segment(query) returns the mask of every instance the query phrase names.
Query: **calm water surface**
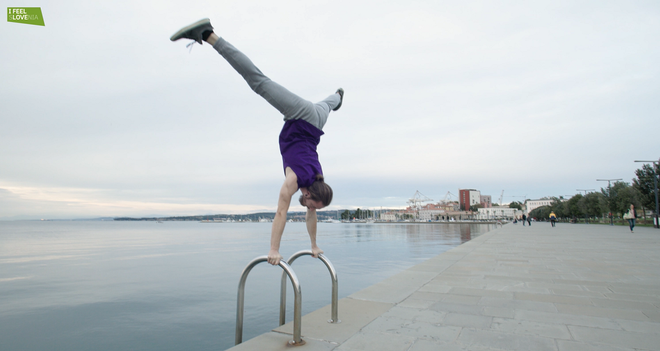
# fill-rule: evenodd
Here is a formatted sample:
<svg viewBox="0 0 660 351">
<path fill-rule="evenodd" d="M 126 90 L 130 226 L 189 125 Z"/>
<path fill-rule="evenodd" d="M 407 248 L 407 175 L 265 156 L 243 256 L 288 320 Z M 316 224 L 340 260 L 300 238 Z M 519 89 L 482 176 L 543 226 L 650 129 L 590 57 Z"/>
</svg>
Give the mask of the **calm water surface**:
<svg viewBox="0 0 660 351">
<path fill-rule="evenodd" d="M 0 351 L 51 350 L 224 350 L 234 345 L 237 285 L 242 270 L 249 261 L 268 252 L 270 236 L 270 223 L 126 222 L 0 222 Z M 340 299 L 484 233 L 494 227 L 482 224 L 319 224 L 317 241 L 338 272 Z M 257 336 L 278 326 L 280 269 L 263 263 L 254 268 L 246 282 L 244 340 Z M 331 303 L 331 283 L 326 267 L 318 260 L 303 255 L 293 266 L 301 282 L 304 315 Z M 296 251 L 309 249 L 309 242 L 304 223 L 287 223 L 280 251 L 286 259 Z M 293 294 L 289 292 L 287 323 L 293 316 Z"/>
</svg>

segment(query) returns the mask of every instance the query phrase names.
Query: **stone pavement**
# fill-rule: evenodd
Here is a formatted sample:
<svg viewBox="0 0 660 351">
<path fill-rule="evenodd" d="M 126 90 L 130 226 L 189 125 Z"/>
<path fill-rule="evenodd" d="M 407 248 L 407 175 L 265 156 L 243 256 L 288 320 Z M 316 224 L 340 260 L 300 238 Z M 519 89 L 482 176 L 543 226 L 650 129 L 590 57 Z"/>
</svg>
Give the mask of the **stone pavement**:
<svg viewBox="0 0 660 351">
<path fill-rule="evenodd" d="M 631 234 L 627 227 L 558 223 L 554 229 L 547 223 L 533 223 L 532 227 L 510 224 L 490 232 L 341 300 L 339 306 L 340 324 L 329 324 L 330 312 L 329 306 L 303 317 L 302 332 L 305 345 L 287 348 L 286 342 L 292 339 L 292 322 L 229 350 L 326 350 L 345 351 L 506 350 L 605 351 L 660 350 L 660 229 L 638 228 Z"/>
</svg>

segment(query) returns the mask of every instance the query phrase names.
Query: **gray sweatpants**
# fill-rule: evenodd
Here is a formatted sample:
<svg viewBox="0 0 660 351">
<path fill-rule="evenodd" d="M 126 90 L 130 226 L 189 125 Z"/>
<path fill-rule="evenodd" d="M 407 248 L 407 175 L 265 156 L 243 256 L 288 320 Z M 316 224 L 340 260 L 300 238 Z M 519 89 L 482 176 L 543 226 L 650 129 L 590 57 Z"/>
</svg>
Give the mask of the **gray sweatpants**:
<svg viewBox="0 0 660 351">
<path fill-rule="evenodd" d="M 213 47 L 222 55 L 239 74 L 241 74 L 252 90 L 262 97 L 269 103 L 284 115 L 284 120 L 301 119 L 308 122 L 321 130 L 325 124 L 331 110 L 340 104 L 340 96 L 336 94 L 331 95 L 321 102 L 315 103 L 305 100 L 296 95 L 267 77 L 258 69 L 248 57 L 222 38 L 219 38 Z"/>
</svg>

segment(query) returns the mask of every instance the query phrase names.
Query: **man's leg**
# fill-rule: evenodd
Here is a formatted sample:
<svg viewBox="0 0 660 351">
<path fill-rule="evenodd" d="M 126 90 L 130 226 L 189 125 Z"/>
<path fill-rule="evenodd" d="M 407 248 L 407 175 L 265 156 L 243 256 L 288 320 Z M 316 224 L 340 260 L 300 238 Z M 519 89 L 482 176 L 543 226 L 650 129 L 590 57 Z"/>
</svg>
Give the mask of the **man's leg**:
<svg viewBox="0 0 660 351">
<path fill-rule="evenodd" d="M 301 98 L 267 77 L 258 69 L 248 57 L 222 38 L 212 34 L 209 38 L 209 42 L 215 40 L 213 46 L 244 79 L 248 84 L 252 90 L 265 99 L 270 104 L 284 115 L 284 120 L 297 119 L 302 119 L 310 123 L 320 129 L 322 129 L 327 120 L 330 111 L 338 105 L 341 100 L 339 94 L 334 94 L 322 101 L 315 104 Z"/>
<path fill-rule="evenodd" d="M 335 93 L 327 97 L 327 98 L 320 102 L 315 103 L 314 107 L 316 111 L 316 116 L 312 116 L 311 118 L 303 117 L 302 119 L 310 123 L 318 128 L 322 130 L 326 122 L 330 112 L 335 109 L 339 105 L 341 101 L 341 97 L 339 93 Z"/>
<path fill-rule="evenodd" d="M 201 43 L 205 41 L 212 45 L 232 66 L 246 81 L 252 90 L 258 94 L 284 115 L 284 120 L 297 119 L 302 119 L 322 130 L 330 111 L 340 109 L 344 94 L 341 88 L 335 93 L 319 103 L 314 104 L 297 96 L 268 78 L 253 64 L 249 58 L 226 41 L 215 34 L 209 19 L 205 18 L 181 29 L 169 38 L 173 41 L 183 39 L 190 39 Z"/>
</svg>

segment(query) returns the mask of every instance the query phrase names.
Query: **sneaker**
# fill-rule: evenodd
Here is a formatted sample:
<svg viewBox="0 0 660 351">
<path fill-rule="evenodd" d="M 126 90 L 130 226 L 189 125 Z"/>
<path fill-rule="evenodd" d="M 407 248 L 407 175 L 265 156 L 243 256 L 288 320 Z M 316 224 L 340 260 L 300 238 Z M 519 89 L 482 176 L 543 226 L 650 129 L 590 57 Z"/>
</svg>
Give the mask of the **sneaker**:
<svg viewBox="0 0 660 351">
<path fill-rule="evenodd" d="M 205 18 L 194 23 L 179 30 L 178 32 L 171 36 L 170 40 L 175 41 L 181 39 L 190 39 L 202 44 L 203 37 L 203 33 L 207 31 L 213 31 L 213 28 L 208 18 Z"/>
<path fill-rule="evenodd" d="M 342 105 L 343 101 L 344 91 L 342 88 L 340 88 L 335 92 L 338 93 L 340 96 L 340 102 L 333 110 L 333 111 L 337 111 Z"/>
</svg>

